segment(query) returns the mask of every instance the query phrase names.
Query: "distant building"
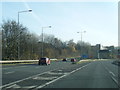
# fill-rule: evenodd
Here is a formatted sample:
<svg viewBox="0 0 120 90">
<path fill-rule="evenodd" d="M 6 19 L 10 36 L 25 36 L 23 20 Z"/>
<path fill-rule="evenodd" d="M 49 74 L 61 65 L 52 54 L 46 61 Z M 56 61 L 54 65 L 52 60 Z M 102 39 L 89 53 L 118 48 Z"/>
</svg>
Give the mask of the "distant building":
<svg viewBox="0 0 120 90">
<path fill-rule="evenodd" d="M 120 59 L 120 49 L 118 49 L 118 51 L 117 58 Z"/>
<path fill-rule="evenodd" d="M 114 49 L 115 49 L 114 46 L 103 46 L 104 49 L 100 50 L 99 53 L 99 58 L 103 59 L 107 59 L 114 58 L 114 52 L 115 54 Z"/>
<path fill-rule="evenodd" d="M 102 59 L 106 59 L 110 58 L 110 51 L 108 50 L 100 50 L 99 53 L 99 58 Z"/>
<path fill-rule="evenodd" d="M 117 55 L 115 49 L 115 47 L 113 46 L 102 46 L 102 48 L 100 44 L 96 44 L 95 46 L 91 46 L 91 51 L 92 51 L 89 56 L 91 57 L 89 58 L 98 59 L 106 59 L 115 58 Z M 119 54 L 118 57 L 120 57 Z"/>
<path fill-rule="evenodd" d="M 89 57 L 94 59 L 99 58 L 99 50 L 101 49 L 101 45 L 99 44 L 94 45 L 96 46 L 91 46 L 91 49 L 92 53 L 90 53 Z"/>
</svg>

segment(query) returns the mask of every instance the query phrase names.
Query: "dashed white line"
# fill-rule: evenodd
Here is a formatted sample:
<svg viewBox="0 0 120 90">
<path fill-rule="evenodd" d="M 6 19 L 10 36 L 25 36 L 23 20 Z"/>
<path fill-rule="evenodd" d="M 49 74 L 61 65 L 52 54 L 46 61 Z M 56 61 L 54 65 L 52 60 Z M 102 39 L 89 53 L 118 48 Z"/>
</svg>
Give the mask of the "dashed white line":
<svg viewBox="0 0 120 90">
<path fill-rule="evenodd" d="M 115 78 L 115 74 L 113 72 L 109 71 L 109 73 L 111 73 Z"/>
<path fill-rule="evenodd" d="M 116 84 L 120 87 L 120 86 L 118 82 L 118 80 L 117 80 L 113 77 L 111 75 L 111 77 Z"/>
<path fill-rule="evenodd" d="M 119 83 L 118 83 L 118 80 L 117 80 L 114 77 L 116 77 L 116 75 L 112 72 L 108 68 L 104 66 L 107 71 L 111 74 L 112 76 L 110 76 L 114 82 L 120 87 Z M 115 76 L 113 77 L 113 76 Z"/>
<path fill-rule="evenodd" d="M 115 77 L 115 74 L 106 67 L 104 68 L 111 74 L 113 74 L 111 75 Z"/>
</svg>

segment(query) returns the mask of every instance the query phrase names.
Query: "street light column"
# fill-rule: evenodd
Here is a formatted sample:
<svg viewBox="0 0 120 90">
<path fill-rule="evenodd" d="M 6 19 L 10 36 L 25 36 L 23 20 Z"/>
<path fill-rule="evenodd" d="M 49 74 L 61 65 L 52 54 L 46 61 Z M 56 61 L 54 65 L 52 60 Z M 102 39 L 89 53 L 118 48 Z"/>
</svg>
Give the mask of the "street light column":
<svg viewBox="0 0 120 90">
<path fill-rule="evenodd" d="M 20 59 L 20 39 L 19 36 L 20 38 L 20 33 L 22 32 L 18 32 L 18 55 L 18 59 Z M 24 11 L 19 11 L 18 14 L 18 31 L 19 31 L 19 14 L 21 13 L 28 12 L 32 12 L 32 10 L 28 10 Z"/>
<path fill-rule="evenodd" d="M 42 48 L 41 53 L 43 58 L 43 26 L 42 28 Z"/>
<path fill-rule="evenodd" d="M 79 33 L 81 34 L 81 45 L 82 47 L 82 34 L 86 32 L 87 31 L 83 31 L 79 32 L 76 33 Z M 81 55 L 83 54 L 83 51 L 81 47 Z"/>
<path fill-rule="evenodd" d="M 20 39 L 18 34 L 18 60 L 20 60 Z M 19 30 L 19 11 L 18 13 L 18 32 Z M 18 33 L 20 34 L 19 31 Z"/>
<path fill-rule="evenodd" d="M 19 11 L 18 13 L 18 27 L 19 25 Z"/>
<path fill-rule="evenodd" d="M 81 43 L 82 41 L 82 31 L 81 33 Z"/>
<path fill-rule="evenodd" d="M 43 29 L 46 28 L 51 28 L 51 26 L 47 26 L 49 27 L 42 27 L 42 45 L 41 52 L 41 56 L 44 57 L 44 49 L 43 51 L 44 48 L 44 44 L 43 46 L 44 42 L 44 38 Z"/>
<path fill-rule="evenodd" d="M 83 31 L 79 32 L 76 32 L 81 34 L 81 43 L 82 41 L 82 34 L 87 32 L 85 31 L 81 32 Z"/>
</svg>

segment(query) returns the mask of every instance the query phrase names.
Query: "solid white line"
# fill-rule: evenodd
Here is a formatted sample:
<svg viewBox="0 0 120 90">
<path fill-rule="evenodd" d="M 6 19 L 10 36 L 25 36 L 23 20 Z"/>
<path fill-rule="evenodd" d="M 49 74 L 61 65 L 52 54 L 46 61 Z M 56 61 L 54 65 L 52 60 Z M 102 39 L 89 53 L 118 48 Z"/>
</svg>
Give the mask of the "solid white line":
<svg viewBox="0 0 120 90">
<path fill-rule="evenodd" d="M 12 85 L 6 88 L 13 88 L 11 87 L 16 88 L 21 88 L 19 85 L 15 84 Z"/>
<path fill-rule="evenodd" d="M 58 78 L 46 83 L 37 87 L 37 88 L 41 88 L 54 82 L 66 76 L 66 74 L 62 76 L 61 76 Z"/>
<path fill-rule="evenodd" d="M 54 77 L 36 77 L 32 79 L 34 80 L 52 80 L 58 78 L 56 77 L 52 76 Z"/>
<path fill-rule="evenodd" d="M 67 73 L 66 74 L 59 77 L 58 78 L 44 84 L 37 87 L 35 88 L 41 88 L 45 87 L 45 86 L 50 84 L 60 79 L 73 73 L 89 65 L 91 63 L 88 64 L 83 66 L 77 69 L 72 71 L 73 72 Z"/>
<path fill-rule="evenodd" d="M 116 75 L 112 72 L 110 70 L 109 73 L 110 73 L 114 76 Z"/>
<path fill-rule="evenodd" d="M 50 71 L 47 71 L 45 72 L 31 76 L 27 78 L 22 79 L 11 83 L 0 86 L 0 88 L 6 87 L 13 84 L 18 83 L 25 80 L 36 77 L 37 76 L 44 74 Z M 53 70 L 49 70 L 52 71 L 53 71 Z M 55 70 L 57 69 L 53 69 Z"/>
<path fill-rule="evenodd" d="M 5 74 L 10 74 L 15 72 L 16 71 L 13 71 L 4 73 Z"/>
</svg>

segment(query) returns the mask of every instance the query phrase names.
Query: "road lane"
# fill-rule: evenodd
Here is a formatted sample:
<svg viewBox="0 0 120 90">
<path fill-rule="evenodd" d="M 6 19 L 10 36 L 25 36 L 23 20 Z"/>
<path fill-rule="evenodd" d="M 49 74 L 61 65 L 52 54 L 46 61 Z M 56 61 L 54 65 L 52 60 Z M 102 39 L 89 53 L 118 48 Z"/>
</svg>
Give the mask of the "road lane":
<svg viewBox="0 0 120 90">
<path fill-rule="evenodd" d="M 31 64 L 27 65 L 10 67 L 10 69 L 3 69 L 3 81 L 4 85 L 3 90 L 6 90 L 6 88 L 44 88 L 116 88 L 118 87 L 116 82 L 118 81 L 117 78 L 118 78 L 117 75 L 118 74 L 117 70 L 116 70 L 117 68 L 118 67 L 111 63 L 113 61 L 105 61 L 101 60 L 103 61 L 96 61 L 89 63 L 90 62 L 86 62 L 78 64 L 71 64 L 71 62 L 52 62 L 52 64 L 47 66 L 41 66 L 33 64 L 32 66 Z M 113 71 L 113 70 L 115 70 L 117 71 Z M 9 73 L 7 74 L 4 73 Z"/>
<path fill-rule="evenodd" d="M 111 74 L 107 71 L 106 70 L 104 66 L 106 65 L 107 66 L 112 66 L 111 62 L 110 64 L 111 61 L 97 61 L 93 62 L 86 67 L 85 67 L 74 73 L 69 75 L 69 76 L 61 78 L 61 79 L 48 85 L 42 88 L 118 88 L 118 86 L 115 82 L 111 77 Z M 117 69 L 115 65 L 115 68 L 113 65 L 114 69 L 113 70 L 116 69 Z M 117 70 L 114 72 L 117 73 Z M 112 69 L 111 67 L 111 72 L 112 70 Z M 116 78 L 115 80 L 117 80 Z"/>
<path fill-rule="evenodd" d="M 115 60 L 108 60 L 110 61 L 105 61 L 103 62 L 105 63 L 101 62 L 103 65 L 107 70 L 112 72 L 116 75 L 118 75 L 118 69 L 119 67 L 117 65 L 113 64 L 113 61 Z"/>
<path fill-rule="evenodd" d="M 120 67 L 117 67 L 119 66 L 113 63 L 115 61 L 111 60 L 110 61 L 106 61 L 103 63 L 102 61 L 103 66 L 105 67 L 106 71 L 110 73 L 112 79 L 120 88 L 119 80 L 120 82 L 119 78 L 120 80 L 119 72 L 118 72 Z"/>
<path fill-rule="evenodd" d="M 53 70 L 59 68 L 57 69 L 61 68 L 61 66 L 65 68 L 69 66 L 71 63 L 69 62 L 52 62 L 51 65 L 46 66 L 44 65 L 40 65 L 42 66 L 35 64 L 22 65 L 20 66 L 21 65 L 16 66 L 18 65 L 12 66 L 6 66 L 5 68 L 5 65 L 2 69 L 2 82 L 3 80 L 2 84 L 5 85 L 3 84 L 8 84 L 8 83 L 23 79 L 34 75 L 42 73 L 48 71 Z M 8 73 L 10 72 L 15 72 L 13 73 Z M 8 69 L 3 69 L 6 68 Z M 9 74 L 6 74 L 7 73 Z"/>
<path fill-rule="evenodd" d="M 4 83 L 3 87 L 6 88 L 10 87 L 13 88 L 18 87 L 16 88 L 21 87 L 30 87 L 34 86 L 38 87 L 41 83 L 41 85 L 47 82 L 51 81 L 51 77 L 53 79 L 60 77 L 62 75 L 64 75 L 82 66 L 83 66 L 89 62 L 78 64 L 71 64 L 71 62 L 54 62 L 54 63 L 49 66 L 50 65 L 46 66 L 38 66 L 41 68 L 37 69 L 35 68 L 37 67 L 29 69 L 27 68 L 29 67 L 25 68 L 29 70 L 30 71 L 24 72 L 26 71 L 24 67 L 18 68 L 16 69 L 15 67 L 14 70 L 16 70 L 16 73 L 12 74 L 14 75 L 8 74 L 10 75 L 4 75 L 3 78 L 3 83 Z M 35 75 L 30 75 L 25 78 L 25 75 L 28 74 L 29 74 L 29 72 L 30 72 Z M 20 72 L 22 72 L 23 73 L 21 77 Z M 35 71 L 37 74 L 34 74 Z M 17 79 L 17 78 L 21 78 L 22 79 Z M 39 72 L 41 71 L 43 70 L 43 72 Z M 32 67 L 31 65 L 29 68 Z M 33 70 L 37 70 L 38 71 L 36 71 Z M 24 78 L 22 78 L 23 76 Z M 46 80 L 47 79 L 49 80 Z"/>
</svg>

